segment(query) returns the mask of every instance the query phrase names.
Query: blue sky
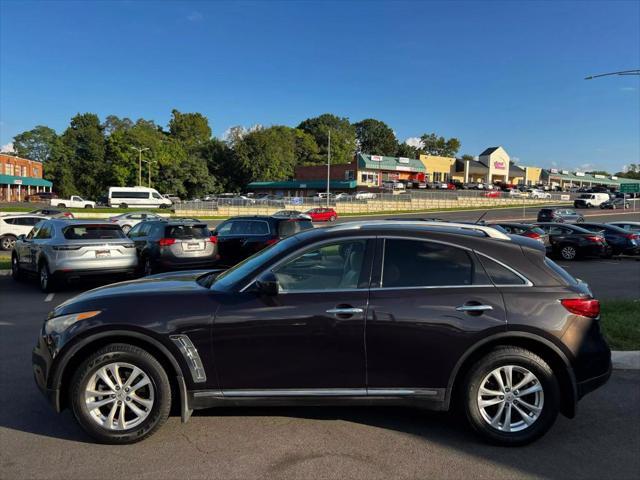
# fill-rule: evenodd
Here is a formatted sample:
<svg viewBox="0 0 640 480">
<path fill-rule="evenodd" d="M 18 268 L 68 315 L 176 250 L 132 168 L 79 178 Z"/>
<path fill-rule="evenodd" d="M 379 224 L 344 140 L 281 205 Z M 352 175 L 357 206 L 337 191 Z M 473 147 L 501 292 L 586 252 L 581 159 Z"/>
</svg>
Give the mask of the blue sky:
<svg viewBox="0 0 640 480">
<path fill-rule="evenodd" d="M 640 163 L 640 77 L 609 77 L 588 81 L 582 79 L 590 74 L 640 67 L 640 1 L 520 2 L 347 2 L 179 2 L 157 1 L 82 2 L 37 2 L 0 0 L 0 145 L 10 142 L 15 134 L 43 123 L 61 132 L 76 112 L 149 118 L 165 126 L 173 108 L 207 114 L 216 137 L 233 125 L 296 125 L 305 118 L 329 111 L 355 121 L 372 116 L 388 123 L 402 140 L 431 131 L 461 139 L 461 153 L 477 154 L 488 146 L 501 145 L 522 164 L 619 170 L 627 163 Z"/>
</svg>

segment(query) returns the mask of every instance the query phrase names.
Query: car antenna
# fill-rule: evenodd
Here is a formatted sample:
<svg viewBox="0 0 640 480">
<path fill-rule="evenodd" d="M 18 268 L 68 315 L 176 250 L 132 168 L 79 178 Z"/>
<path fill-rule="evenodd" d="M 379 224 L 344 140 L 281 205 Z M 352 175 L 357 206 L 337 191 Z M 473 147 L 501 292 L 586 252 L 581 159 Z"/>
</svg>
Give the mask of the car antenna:
<svg viewBox="0 0 640 480">
<path fill-rule="evenodd" d="M 474 223 L 475 224 L 479 224 L 482 219 L 488 214 L 488 210 L 484 212 Z"/>
</svg>

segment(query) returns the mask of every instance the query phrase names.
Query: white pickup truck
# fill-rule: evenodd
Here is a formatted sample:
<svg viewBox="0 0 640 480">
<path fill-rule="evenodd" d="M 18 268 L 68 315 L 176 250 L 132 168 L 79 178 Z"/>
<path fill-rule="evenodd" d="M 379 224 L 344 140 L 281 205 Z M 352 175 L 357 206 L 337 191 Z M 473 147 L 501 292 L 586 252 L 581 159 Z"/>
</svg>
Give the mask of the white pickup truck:
<svg viewBox="0 0 640 480">
<path fill-rule="evenodd" d="M 78 196 L 71 196 L 71 199 L 51 199 L 50 204 L 52 206 L 56 206 L 64 208 L 95 208 L 95 202 L 85 200 Z"/>
</svg>

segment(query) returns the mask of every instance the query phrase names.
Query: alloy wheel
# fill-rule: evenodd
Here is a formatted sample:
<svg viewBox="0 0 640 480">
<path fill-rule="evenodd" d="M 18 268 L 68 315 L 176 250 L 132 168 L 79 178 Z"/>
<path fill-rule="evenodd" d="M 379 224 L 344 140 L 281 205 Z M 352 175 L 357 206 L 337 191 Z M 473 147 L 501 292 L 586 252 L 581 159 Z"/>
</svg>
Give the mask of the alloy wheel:
<svg viewBox="0 0 640 480">
<path fill-rule="evenodd" d="M 575 248 L 571 246 L 566 246 L 562 248 L 561 253 L 563 259 L 569 260 L 573 260 L 576 256 L 577 253 Z"/>
<path fill-rule="evenodd" d="M 14 248 L 16 241 L 14 238 L 9 236 L 2 239 L 1 246 L 3 250 L 11 250 Z"/>
<path fill-rule="evenodd" d="M 119 431 L 131 429 L 141 424 L 149 415 L 154 404 L 154 388 L 149 376 L 141 369 L 133 364 L 121 362 L 115 362 L 100 367 L 90 378 L 86 385 L 84 392 L 84 401 L 90 416 L 98 425 L 106 429 Z"/>
<path fill-rule="evenodd" d="M 538 378 L 529 369 L 516 365 L 505 365 L 491 371 L 482 381 L 477 396 L 477 404 L 482 417 L 492 428 L 504 432 L 519 432 L 528 428 L 537 421 L 542 412 L 544 404 L 544 390 Z"/>
</svg>

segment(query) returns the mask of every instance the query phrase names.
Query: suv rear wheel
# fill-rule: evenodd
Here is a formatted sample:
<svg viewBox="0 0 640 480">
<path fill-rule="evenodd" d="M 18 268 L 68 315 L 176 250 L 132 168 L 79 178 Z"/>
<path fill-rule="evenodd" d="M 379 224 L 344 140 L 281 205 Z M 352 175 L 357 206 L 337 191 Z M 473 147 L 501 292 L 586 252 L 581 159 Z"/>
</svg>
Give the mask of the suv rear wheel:
<svg viewBox="0 0 640 480">
<path fill-rule="evenodd" d="M 13 279 L 17 281 L 21 280 L 23 277 L 23 272 L 21 268 L 20 267 L 17 254 L 14 253 L 12 256 L 11 263 L 11 271 Z"/>
<path fill-rule="evenodd" d="M 11 250 L 14 248 L 16 241 L 16 237 L 12 235 L 6 235 L 0 239 L 0 249 L 5 250 Z"/>
<path fill-rule="evenodd" d="M 559 411 L 560 399 L 560 389 L 556 378 L 552 370 L 544 360 L 532 352 L 518 347 L 499 347 L 480 360 L 467 375 L 464 388 L 464 404 L 467 418 L 472 427 L 486 439 L 494 443 L 510 446 L 526 444 L 542 436 L 553 424 Z"/>
<path fill-rule="evenodd" d="M 55 280 L 51 274 L 46 261 L 43 261 L 40 265 L 38 272 L 39 281 L 41 290 L 45 293 L 49 293 L 55 290 Z"/>
<path fill-rule="evenodd" d="M 112 444 L 130 444 L 141 440 L 151 435 L 167 420 L 171 405 L 171 391 L 167 374 L 159 362 L 145 350 L 133 345 L 120 343 L 108 345 L 99 350 L 84 361 L 73 375 L 70 396 L 73 412 L 78 422 L 85 431 L 100 442 Z"/>
</svg>

